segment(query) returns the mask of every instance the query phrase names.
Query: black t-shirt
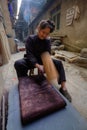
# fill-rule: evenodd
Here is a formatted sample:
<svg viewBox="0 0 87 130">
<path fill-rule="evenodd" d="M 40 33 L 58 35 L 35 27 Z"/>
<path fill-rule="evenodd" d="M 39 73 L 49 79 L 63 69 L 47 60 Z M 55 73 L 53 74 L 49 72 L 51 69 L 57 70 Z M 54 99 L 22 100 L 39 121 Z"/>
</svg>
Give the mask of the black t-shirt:
<svg viewBox="0 0 87 130">
<path fill-rule="evenodd" d="M 28 37 L 26 41 L 26 52 L 27 56 L 26 54 L 28 61 L 29 59 L 29 63 L 30 61 L 33 66 L 37 63 L 42 63 L 41 56 L 42 53 L 48 51 L 50 54 L 51 52 L 51 47 L 50 40 L 49 39 L 45 39 L 43 40 L 38 37 L 38 35 L 32 35 Z"/>
</svg>

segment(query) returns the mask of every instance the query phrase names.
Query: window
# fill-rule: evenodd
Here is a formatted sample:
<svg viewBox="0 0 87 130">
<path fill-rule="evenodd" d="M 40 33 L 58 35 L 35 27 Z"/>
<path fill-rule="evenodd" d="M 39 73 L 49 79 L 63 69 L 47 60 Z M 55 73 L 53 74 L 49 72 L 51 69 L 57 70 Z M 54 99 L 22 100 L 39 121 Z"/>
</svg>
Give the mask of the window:
<svg viewBox="0 0 87 130">
<path fill-rule="evenodd" d="M 61 4 L 60 4 L 50 12 L 52 20 L 55 22 L 56 29 L 58 30 L 60 27 L 60 16 Z"/>
<path fill-rule="evenodd" d="M 59 29 L 60 23 L 60 13 L 58 13 L 56 17 L 57 17 L 57 29 Z"/>
</svg>

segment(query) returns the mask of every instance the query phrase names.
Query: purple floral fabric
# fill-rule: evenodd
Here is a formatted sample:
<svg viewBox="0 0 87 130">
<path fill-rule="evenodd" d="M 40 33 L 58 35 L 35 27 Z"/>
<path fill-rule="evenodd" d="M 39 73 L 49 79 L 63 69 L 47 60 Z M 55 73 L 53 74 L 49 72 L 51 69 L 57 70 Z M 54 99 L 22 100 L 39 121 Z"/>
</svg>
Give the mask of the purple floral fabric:
<svg viewBox="0 0 87 130">
<path fill-rule="evenodd" d="M 47 115 L 53 112 L 61 109 L 65 107 L 66 104 L 64 100 L 58 92 L 56 92 L 56 91 L 48 82 L 44 76 L 32 76 L 30 77 L 25 77 L 20 79 L 19 82 L 19 95 L 20 103 L 21 119 L 23 125 L 24 125 L 37 119 Z"/>
</svg>

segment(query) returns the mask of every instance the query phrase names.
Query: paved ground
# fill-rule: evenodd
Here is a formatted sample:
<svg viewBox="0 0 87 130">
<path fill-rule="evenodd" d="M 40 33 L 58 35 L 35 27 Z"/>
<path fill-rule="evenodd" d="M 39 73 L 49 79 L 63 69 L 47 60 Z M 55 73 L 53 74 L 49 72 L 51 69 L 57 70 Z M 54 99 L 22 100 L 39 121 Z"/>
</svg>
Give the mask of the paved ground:
<svg viewBox="0 0 87 130">
<path fill-rule="evenodd" d="M 68 90 L 70 93 L 72 97 L 72 103 L 75 107 L 80 113 L 83 116 L 87 119 L 87 69 L 76 66 L 77 65 L 66 63 L 68 62 L 63 62 L 66 74 L 67 80 L 67 86 Z M 4 89 L 9 90 L 16 84 L 18 83 L 17 76 L 16 78 L 16 73 L 13 66 L 14 65 L 14 61 L 23 57 L 23 53 L 25 52 L 19 52 L 21 53 L 13 54 L 9 63 L 1 67 L 0 68 L 0 95 L 1 95 Z"/>
</svg>

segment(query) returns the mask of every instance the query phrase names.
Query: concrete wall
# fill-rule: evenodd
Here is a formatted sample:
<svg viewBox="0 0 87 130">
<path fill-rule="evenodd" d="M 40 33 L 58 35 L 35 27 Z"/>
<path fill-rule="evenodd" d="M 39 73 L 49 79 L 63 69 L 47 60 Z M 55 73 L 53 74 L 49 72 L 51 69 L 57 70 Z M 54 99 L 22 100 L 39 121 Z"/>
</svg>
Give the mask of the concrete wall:
<svg viewBox="0 0 87 130">
<path fill-rule="evenodd" d="M 63 41 L 67 50 L 72 51 L 81 52 L 79 51 L 83 48 L 87 48 L 87 28 L 86 30 L 87 22 L 87 0 L 62 0 L 62 3 L 61 0 L 55 0 L 54 4 L 51 5 L 49 9 L 45 10 L 44 10 L 43 14 L 40 15 L 38 19 L 34 22 L 33 27 L 33 29 L 34 31 L 37 25 L 41 19 L 46 19 L 50 18 L 50 14 L 51 10 L 53 10 L 61 1 L 61 9 L 60 22 L 60 26 L 59 30 L 55 30 L 53 34 L 50 35 L 52 36 L 54 35 L 59 36 L 63 36 L 67 35 L 67 37 L 62 39 L 64 40 Z M 80 11 L 80 18 L 77 20 L 73 20 L 73 24 L 69 25 L 71 26 L 66 26 L 66 13 L 67 9 L 72 8 L 74 6 L 78 6 Z"/>
<path fill-rule="evenodd" d="M 4 63 L 8 63 L 9 60 L 11 55 L 10 53 L 9 43 L 8 43 L 8 40 L 6 35 L 5 28 L 4 28 L 4 17 L 3 17 L 3 11 L 1 6 L 1 3 L 0 3 L 0 14 L 2 16 L 2 18 L 0 18 L 0 63 L 2 66 Z M 1 2 L 1 1 L 0 1 Z"/>
<path fill-rule="evenodd" d="M 0 42 L 1 46 L 0 44 L 1 49 L 2 63 L 3 64 L 8 62 L 10 58 L 11 54 L 10 56 L 10 50 L 7 37 L 3 26 L 2 22 L 0 22 Z"/>
<path fill-rule="evenodd" d="M 7 0 L 2 0 L 0 1 L 3 12 L 4 20 L 5 20 L 6 34 L 13 36 L 10 38 L 8 38 L 10 49 L 11 53 L 13 53 L 17 50 L 16 49 L 15 43 L 13 37 L 14 39 L 13 29 L 12 31 L 12 26 L 10 18 L 10 13 L 9 15 L 8 7 Z"/>
<path fill-rule="evenodd" d="M 66 46 L 66 49 L 68 49 L 72 51 L 80 51 L 82 48 L 87 47 L 87 28 L 86 30 L 87 22 L 87 0 L 75 0 L 69 1 L 71 0 L 67 0 L 63 1 L 61 8 L 61 13 L 60 26 L 60 30 L 58 32 L 59 35 L 67 35 L 67 38 L 64 39 L 64 42 Z M 75 6 L 76 4 L 79 8 L 80 12 L 80 18 L 77 20 L 73 20 L 73 24 L 69 26 L 66 26 L 66 10 L 72 7 L 73 6 Z"/>
<path fill-rule="evenodd" d="M 52 35 L 64 36 L 67 35 L 67 37 L 63 38 L 63 41 L 67 50 L 72 51 L 81 52 L 79 51 L 83 48 L 87 48 L 87 28 L 86 30 L 87 22 L 87 0 L 62 0 L 61 7 L 60 23 L 60 27 L 59 30 L 55 30 L 53 34 Z M 80 11 L 80 18 L 77 20 L 73 20 L 73 22 L 70 26 L 66 26 L 66 13 L 67 9 L 72 8 L 74 6 L 78 6 Z M 53 6 L 52 4 L 52 7 L 49 9 L 47 15 L 48 13 L 48 17 L 51 15 L 49 15 L 51 10 L 57 6 L 58 2 L 55 2 Z"/>
</svg>

